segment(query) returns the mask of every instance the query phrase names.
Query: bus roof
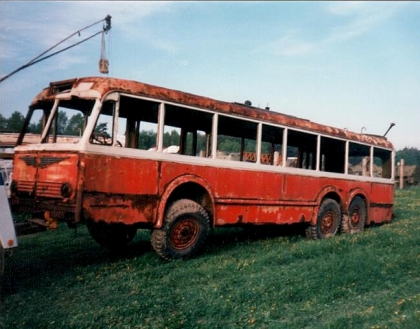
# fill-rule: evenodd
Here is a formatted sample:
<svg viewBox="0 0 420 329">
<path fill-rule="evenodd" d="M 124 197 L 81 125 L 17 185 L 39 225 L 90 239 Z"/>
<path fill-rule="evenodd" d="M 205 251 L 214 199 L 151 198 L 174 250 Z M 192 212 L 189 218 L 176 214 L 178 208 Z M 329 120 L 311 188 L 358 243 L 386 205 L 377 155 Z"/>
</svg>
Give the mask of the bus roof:
<svg viewBox="0 0 420 329">
<path fill-rule="evenodd" d="M 36 106 L 37 103 L 55 99 L 59 94 L 61 99 L 67 93 L 69 97 L 83 95 L 88 98 L 102 98 L 110 92 L 121 92 L 145 97 L 199 108 L 212 110 L 221 113 L 237 115 L 248 118 L 299 129 L 310 132 L 323 134 L 335 137 L 392 149 L 392 145 L 385 137 L 381 136 L 366 134 L 361 134 L 342 129 L 324 125 L 304 119 L 289 115 L 234 102 L 232 103 L 213 99 L 184 92 L 134 81 L 107 77 L 85 77 L 67 80 L 52 82 L 49 87 L 44 89 L 33 101 L 31 106 Z"/>
</svg>

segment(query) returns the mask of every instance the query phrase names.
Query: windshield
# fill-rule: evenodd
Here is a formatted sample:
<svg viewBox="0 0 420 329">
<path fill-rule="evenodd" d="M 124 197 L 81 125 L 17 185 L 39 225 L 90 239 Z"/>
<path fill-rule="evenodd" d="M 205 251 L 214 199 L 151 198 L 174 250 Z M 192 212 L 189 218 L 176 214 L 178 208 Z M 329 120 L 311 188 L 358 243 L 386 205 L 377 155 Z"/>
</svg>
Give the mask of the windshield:
<svg viewBox="0 0 420 329">
<path fill-rule="evenodd" d="M 89 100 L 74 98 L 71 100 L 60 100 L 51 101 L 31 107 L 25 120 L 24 126 L 18 141 L 17 145 L 40 143 L 78 143 L 83 134 L 95 103 L 95 100 Z"/>
</svg>

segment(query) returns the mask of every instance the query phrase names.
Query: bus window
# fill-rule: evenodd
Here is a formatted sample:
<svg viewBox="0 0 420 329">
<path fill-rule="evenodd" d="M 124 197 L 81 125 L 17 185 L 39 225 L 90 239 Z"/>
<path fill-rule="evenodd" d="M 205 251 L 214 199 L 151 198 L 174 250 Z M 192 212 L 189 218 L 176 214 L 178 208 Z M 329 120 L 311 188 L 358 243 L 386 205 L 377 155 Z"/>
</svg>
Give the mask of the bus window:
<svg viewBox="0 0 420 329">
<path fill-rule="evenodd" d="M 356 143 L 350 142 L 349 145 L 348 168 L 349 166 L 348 172 L 349 174 L 363 176 L 370 176 L 370 147 L 368 146 Z"/>
<path fill-rule="evenodd" d="M 310 134 L 292 130 L 288 130 L 287 149 L 287 160 L 286 165 L 292 167 L 314 170 L 316 169 L 316 160 L 317 140 L 317 136 Z"/>
<path fill-rule="evenodd" d="M 165 109 L 164 140 L 164 151 L 171 153 L 176 153 L 184 155 L 208 157 L 210 144 L 208 142 L 212 127 L 212 120 L 213 114 L 210 113 L 184 107 L 171 105 L 166 105 Z"/>
<path fill-rule="evenodd" d="M 104 103 L 102 107 L 100 115 L 97 120 L 93 131 L 90 137 L 90 143 L 109 146 L 113 145 L 113 120 L 114 116 L 115 102 L 111 101 Z"/>
<path fill-rule="evenodd" d="M 282 155 L 283 135 L 284 129 L 282 128 L 267 125 L 263 125 L 262 130 L 261 155 L 261 164 L 268 164 L 277 166 L 282 164 Z"/>
<path fill-rule="evenodd" d="M 81 101 L 76 99 L 72 102 L 66 101 L 60 101 L 56 109 L 53 111 L 54 107 L 54 103 L 47 103 L 48 106 L 42 109 L 36 108 L 30 110 L 24 124 L 24 130 L 20 140 L 18 140 L 18 144 L 31 144 L 40 142 L 45 143 L 78 143 L 83 133 L 86 126 L 88 116 L 91 112 L 94 103 L 91 101 Z"/>
<path fill-rule="evenodd" d="M 374 167 L 373 172 L 375 177 L 390 178 L 392 177 L 392 152 L 388 150 L 376 148 L 374 148 L 374 160 L 373 158 Z"/>
<path fill-rule="evenodd" d="M 257 129 L 258 125 L 253 122 L 223 116 L 219 116 L 217 143 L 217 153 L 216 157 L 222 159 L 250 162 L 256 162 L 257 157 L 256 148 Z"/>
<path fill-rule="evenodd" d="M 196 131 L 188 131 L 182 130 L 181 136 L 182 154 L 186 155 L 195 156 L 208 157 L 209 152 L 206 146 L 207 144 L 207 136 L 210 136 L 206 132 L 198 130 Z"/>
<path fill-rule="evenodd" d="M 146 150 L 155 148 L 157 144 L 157 128 L 159 103 L 145 100 L 133 97 L 123 96 L 120 99 L 117 140 L 125 147 Z"/>
<path fill-rule="evenodd" d="M 28 121 L 25 130 L 24 134 L 23 139 L 19 144 L 28 144 L 37 143 L 40 141 L 42 132 L 45 127 L 51 109 L 46 110 L 42 109 L 30 109 L 30 110 L 26 119 Z"/>
<path fill-rule="evenodd" d="M 320 151 L 322 161 L 321 166 L 321 170 L 323 171 L 337 173 L 345 173 L 345 141 L 335 139 L 327 137 L 321 136 L 321 153 Z"/>
</svg>

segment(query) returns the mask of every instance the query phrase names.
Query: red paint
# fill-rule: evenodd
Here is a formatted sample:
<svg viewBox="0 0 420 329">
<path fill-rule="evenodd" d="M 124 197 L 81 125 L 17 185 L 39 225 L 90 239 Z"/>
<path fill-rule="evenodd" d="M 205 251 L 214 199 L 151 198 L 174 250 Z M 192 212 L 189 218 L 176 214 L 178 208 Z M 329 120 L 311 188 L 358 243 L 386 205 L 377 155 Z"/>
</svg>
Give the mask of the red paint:
<svg viewBox="0 0 420 329">
<path fill-rule="evenodd" d="M 278 170 L 257 170 L 247 166 L 223 165 L 221 160 L 216 167 L 212 158 L 198 162 L 188 161 L 194 157 L 175 155 L 177 162 L 170 160 L 169 156 L 164 160 L 148 159 L 148 152 L 139 150 L 136 158 L 83 152 L 26 151 L 22 149 L 15 152 L 13 178 L 17 184 L 17 190 L 13 192 L 12 202 L 15 207 L 33 212 L 49 210 L 55 219 L 80 221 L 87 219 L 112 223 L 134 224 L 146 228 L 159 228 L 162 224 L 165 210 L 169 203 L 179 198 L 190 198 L 202 204 L 210 214 L 213 226 L 249 224 L 288 224 L 300 222 L 315 223 L 319 205 L 326 196 L 337 200 L 343 213 L 347 213 L 350 202 L 357 195 L 366 200 L 369 223 L 374 222 L 390 221 L 392 217 L 393 187 L 392 182 L 375 183 L 349 179 L 349 176 L 322 177 L 322 173 L 313 174 L 311 170 L 298 170 L 287 172 L 278 166 Z M 67 81 L 75 88 L 82 82 L 93 82 L 92 88 L 102 95 L 115 90 L 141 96 L 159 99 L 273 123 L 281 122 L 285 126 L 388 148 L 393 146 L 384 138 L 359 134 L 318 124 L 282 114 L 249 107 L 238 104 L 222 102 L 199 96 L 125 80 L 98 78 L 87 78 Z M 53 99 L 56 95 L 53 91 L 61 82 L 52 85 L 37 96 L 33 103 Z M 63 196 L 63 183 L 71 187 L 69 195 Z"/>
</svg>

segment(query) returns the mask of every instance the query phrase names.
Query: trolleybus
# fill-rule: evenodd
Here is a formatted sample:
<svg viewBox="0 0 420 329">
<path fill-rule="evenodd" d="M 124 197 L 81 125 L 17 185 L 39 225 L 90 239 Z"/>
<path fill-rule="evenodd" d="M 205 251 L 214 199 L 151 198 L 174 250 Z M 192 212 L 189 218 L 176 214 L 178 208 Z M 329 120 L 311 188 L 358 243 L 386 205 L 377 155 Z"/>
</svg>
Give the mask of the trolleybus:
<svg viewBox="0 0 420 329">
<path fill-rule="evenodd" d="M 300 223 L 306 225 L 307 236 L 314 239 L 328 238 L 338 233 L 354 233 L 371 224 L 391 221 L 393 213 L 394 179 L 394 152 L 392 144 L 384 137 L 357 133 L 316 123 L 311 121 L 245 104 L 220 101 L 188 93 L 138 82 L 105 77 L 86 77 L 51 83 L 32 101 L 15 149 L 11 201 L 13 209 L 30 213 L 52 227 L 61 221 L 70 224 L 85 223 L 92 237 L 100 244 L 109 248 L 118 248 L 130 243 L 138 229 L 151 229 L 151 246 L 165 260 L 190 257 L 200 250 L 212 228 L 226 226 L 281 225 Z M 36 145 L 25 142 L 38 136 Z"/>
</svg>

